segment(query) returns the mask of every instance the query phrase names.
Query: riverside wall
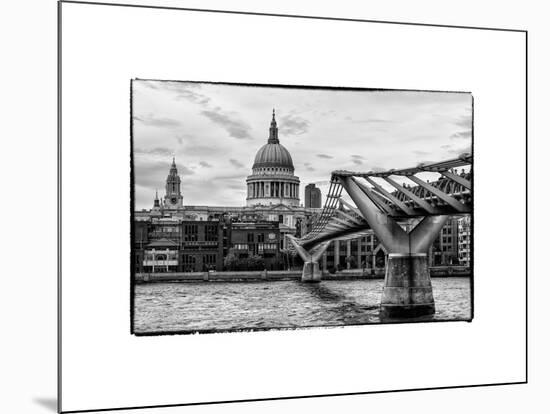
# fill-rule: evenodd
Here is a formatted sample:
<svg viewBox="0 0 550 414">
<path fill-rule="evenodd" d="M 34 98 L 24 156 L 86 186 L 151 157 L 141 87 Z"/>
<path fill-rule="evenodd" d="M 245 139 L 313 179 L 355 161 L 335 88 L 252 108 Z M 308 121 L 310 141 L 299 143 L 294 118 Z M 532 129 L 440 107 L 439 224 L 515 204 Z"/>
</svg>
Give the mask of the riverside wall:
<svg viewBox="0 0 550 414">
<path fill-rule="evenodd" d="M 161 273 L 137 273 L 134 280 L 139 283 L 160 282 L 204 282 L 208 281 L 217 282 L 262 281 L 295 280 L 301 280 L 302 274 L 302 270 L 278 271 L 227 271 L 219 272 L 215 271 L 203 272 L 183 272 Z M 322 276 L 322 280 L 348 280 L 371 279 L 383 279 L 385 276 L 385 269 L 369 270 L 363 271 L 359 269 L 352 270 L 344 270 L 333 273 L 323 272 Z M 455 267 L 439 267 L 430 269 L 431 277 L 451 277 L 462 276 L 469 277 L 471 274 L 468 269 Z"/>
</svg>

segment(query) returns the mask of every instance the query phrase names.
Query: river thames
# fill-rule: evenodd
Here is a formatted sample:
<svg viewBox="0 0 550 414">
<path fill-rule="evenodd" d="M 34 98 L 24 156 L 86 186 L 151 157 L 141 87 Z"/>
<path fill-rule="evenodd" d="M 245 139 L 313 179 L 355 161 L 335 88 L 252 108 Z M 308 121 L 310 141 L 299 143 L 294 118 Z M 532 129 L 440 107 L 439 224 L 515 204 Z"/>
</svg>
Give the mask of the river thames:
<svg viewBox="0 0 550 414">
<path fill-rule="evenodd" d="M 436 306 L 436 315 L 414 319 L 388 320 L 381 321 L 379 317 L 379 305 L 384 281 L 380 279 L 356 280 L 327 280 L 317 284 L 303 283 L 299 281 L 238 282 L 154 283 L 135 285 L 134 331 L 138 334 L 144 334 L 178 332 L 183 333 L 239 330 L 337 326 L 409 321 L 454 321 L 471 319 L 471 294 L 470 278 L 464 277 L 432 278 L 433 293 Z"/>
</svg>

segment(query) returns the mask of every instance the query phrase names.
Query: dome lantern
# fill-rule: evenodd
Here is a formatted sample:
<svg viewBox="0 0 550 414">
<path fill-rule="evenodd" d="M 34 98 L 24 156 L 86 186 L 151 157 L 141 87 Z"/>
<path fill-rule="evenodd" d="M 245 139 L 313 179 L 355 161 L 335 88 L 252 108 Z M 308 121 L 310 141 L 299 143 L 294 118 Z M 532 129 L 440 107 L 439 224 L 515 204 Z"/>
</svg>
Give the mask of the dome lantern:
<svg viewBox="0 0 550 414">
<path fill-rule="evenodd" d="M 279 143 L 278 134 L 278 130 L 275 118 L 275 109 L 273 109 L 271 125 L 270 126 L 269 134 L 268 143 L 273 144 L 277 144 Z"/>
</svg>

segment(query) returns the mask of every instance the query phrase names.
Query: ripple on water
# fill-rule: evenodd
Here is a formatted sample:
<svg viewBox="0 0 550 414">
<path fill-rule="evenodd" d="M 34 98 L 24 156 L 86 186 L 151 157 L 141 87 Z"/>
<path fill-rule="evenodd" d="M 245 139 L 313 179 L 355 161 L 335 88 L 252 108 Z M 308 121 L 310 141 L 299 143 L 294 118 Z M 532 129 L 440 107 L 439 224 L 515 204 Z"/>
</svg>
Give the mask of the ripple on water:
<svg viewBox="0 0 550 414">
<path fill-rule="evenodd" d="M 136 284 L 134 321 L 135 331 L 139 333 L 181 331 L 243 330 L 257 328 L 289 328 L 317 326 L 335 326 L 380 323 L 378 313 L 383 280 L 353 280 L 349 281 L 324 281 L 318 284 L 306 284 L 294 281 L 181 283 Z M 466 278 L 433 278 L 432 282 L 436 307 L 436 314 L 427 318 L 412 320 L 470 320 L 470 281 Z"/>
</svg>

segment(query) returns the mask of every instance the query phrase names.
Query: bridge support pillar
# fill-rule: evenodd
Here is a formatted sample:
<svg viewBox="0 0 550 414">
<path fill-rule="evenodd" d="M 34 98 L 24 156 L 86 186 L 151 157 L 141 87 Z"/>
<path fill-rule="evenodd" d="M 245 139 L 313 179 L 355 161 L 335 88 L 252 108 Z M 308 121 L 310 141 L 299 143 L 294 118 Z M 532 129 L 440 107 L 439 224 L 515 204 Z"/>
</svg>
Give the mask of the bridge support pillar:
<svg viewBox="0 0 550 414">
<path fill-rule="evenodd" d="M 304 262 L 301 280 L 303 282 L 320 282 L 322 274 L 319 264 L 319 260 L 330 244 L 330 241 L 322 243 L 307 251 L 304 247 L 297 243 L 296 239 L 292 236 L 287 235 L 287 236 Z"/>
<path fill-rule="evenodd" d="M 414 317 L 435 314 L 435 308 L 428 264 L 428 252 L 432 244 L 447 221 L 447 216 L 441 215 L 425 216 L 415 227 L 409 231 L 404 230 L 395 220 L 380 209 L 370 193 L 363 191 L 351 177 L 342 177 L 340 181 L 365 219 L 374 231 L 389 254 L 386 266 L 385 283 L 381 301 L 380 318 L 395 318 Z"/>
<path fill-rule="evenodd" d="M 322 274 L 320 269 L 319 262 L 305 262 L 303 268 L 301 282 L 320 282 Z"/>
<path fill-rule="evenodd" d="M 391 253 L 388 256 L 383 293 L 381 298 L 380 313 L 380 318 L 393 318 L 414 317 L 435 314 L 435 307 L 426 253 L 413 253 L 409 254 Z"/>
</svg>

